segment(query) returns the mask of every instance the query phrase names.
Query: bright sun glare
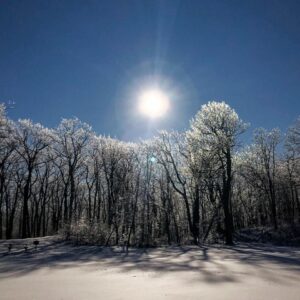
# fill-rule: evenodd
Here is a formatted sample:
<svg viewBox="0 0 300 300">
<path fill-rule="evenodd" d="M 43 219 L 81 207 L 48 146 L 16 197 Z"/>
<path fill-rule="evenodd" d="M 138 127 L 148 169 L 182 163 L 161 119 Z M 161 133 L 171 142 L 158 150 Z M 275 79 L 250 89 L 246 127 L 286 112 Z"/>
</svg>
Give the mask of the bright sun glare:
<svg viewBox="0 0 300 300">
<path fill-rule="evenodd" d="M 139 111 L 145 115 L 151 118 L 156 118 L 161 117 L 168 111 L 169 107 L 169 99 L 167 95 L 162 91 L 157 89 L 152 89 L 154 90 L 149 90 L 145 91 L 140 95 L 139 100 Z"/>
</svg>

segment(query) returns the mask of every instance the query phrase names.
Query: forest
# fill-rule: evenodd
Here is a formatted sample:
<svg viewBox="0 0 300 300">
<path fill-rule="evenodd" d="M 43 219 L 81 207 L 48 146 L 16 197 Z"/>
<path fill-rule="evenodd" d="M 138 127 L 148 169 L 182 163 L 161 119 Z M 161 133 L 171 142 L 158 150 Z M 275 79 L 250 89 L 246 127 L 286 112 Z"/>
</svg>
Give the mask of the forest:
<svg viewBox="0 0 300 300">
<path fill-rule="evenodd" d="M 15 121 L 8 118 L 4 103 L 0 108 L 0 239 L 23 238 L 60 234 L 86 242 L 104 245 L 149 246 L 173 244 L 201 244 L 207 242 L 221 242 L 233 244 L 235 232 L 244 228 L 271 227 L 276 230 L 282 226 L 296 226 L 300 224 L 300 118 L 294 121 L 286 133 L 281 133 L 279 129 L 268 130 L 261 128 L 255 129 L 251 143 L 247 145 L 241 141 L 241 136 L 249 127 L 227 103 L 213 101 L 204 105 L 190 122 L 188 130 L 184 132 L 158 132 L 155 138 L 135 143 L 124 142 L 110 137 L 97 135 L 90 126 L 76 118 L 62 120 L 57 128 L 51 129 L 27 119 Z"/>
</svg>

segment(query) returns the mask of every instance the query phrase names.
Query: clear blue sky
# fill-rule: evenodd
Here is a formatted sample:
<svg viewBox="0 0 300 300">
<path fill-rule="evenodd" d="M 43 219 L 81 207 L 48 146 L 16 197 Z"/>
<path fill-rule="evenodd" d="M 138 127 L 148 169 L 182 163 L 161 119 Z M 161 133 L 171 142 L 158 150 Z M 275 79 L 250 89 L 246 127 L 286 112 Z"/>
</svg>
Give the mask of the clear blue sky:
<svg viewBox="0 0 300 300">
<path fill-rule="evenodd" d="M 0 0 L 0 101 L 15 100 L 16 108 L 9 111 L 10 118 L 30 118 L 52 128 L 59 123 L 61 118 L 75 116 L 90 124 L 97 133 L 114 136 L 126 140 L 134 140 L 151 136 L 156 129 L 171 129 L 182 130 L 188 127 L 189 121 L 203 104 L 211 100 L 224 100 L 234 108 L 244 120 L 251 123 L 250 135 L 252 129 L 260 126 L 270 128 L 277 126 L 284 130 L 296 119 L 300 112 L 300 1 L 228 1 L 174 0 L 166 1 L 144 0 L 128 1 L 124 0 L 96 1 L 61 1 Z M 159 121 L 151 123 L 146 119 L 135 114 L 136 91 L 151 84 L 153 80 L 171 93 L 172 108 L 166 117 Z"/>
</svg>

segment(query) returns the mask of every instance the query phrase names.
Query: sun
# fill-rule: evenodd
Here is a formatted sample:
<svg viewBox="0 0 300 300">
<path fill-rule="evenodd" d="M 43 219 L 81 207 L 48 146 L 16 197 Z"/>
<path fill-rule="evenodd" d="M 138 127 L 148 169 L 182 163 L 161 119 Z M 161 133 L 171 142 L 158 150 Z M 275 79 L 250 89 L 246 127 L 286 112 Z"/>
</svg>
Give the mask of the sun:
<svg viewBox="0 0 300 300">
<path fill-rule="evenodd" d="M 158 89 L 150 89 L 152 90 L 147 90 L 141 93 L 141 94 L 139 98 L 139 111 L 143 114 L 151 118 L 157 118 L 161 117 L 166 114 L 169 108 L 170 103 L 167 94 L 162 91 Z"/>
</svg>

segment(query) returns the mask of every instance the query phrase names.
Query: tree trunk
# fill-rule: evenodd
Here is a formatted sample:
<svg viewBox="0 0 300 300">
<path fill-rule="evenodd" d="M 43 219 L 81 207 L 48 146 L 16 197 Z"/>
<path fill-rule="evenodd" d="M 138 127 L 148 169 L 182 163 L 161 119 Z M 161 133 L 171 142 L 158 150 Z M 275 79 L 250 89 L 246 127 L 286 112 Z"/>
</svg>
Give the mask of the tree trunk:
<svg viewBox="0 0 300 300">
<path fill-rule="evenodd" d="M 22 230 L 21 228 L 22 233 L 21 234 L 22 238 L 26 238 L 30 236 L 29 227 L 29 221 L 28 203 L 30 195 L 30 188 L 32 173 L 32 169 L 30 166 L 28 169 L 28 175 L 24 189 L 23 202 L 22 221 Z"/>
<path fill-rule="evenodd" d="M 223 178 L 223 182 L 222 201 L 225 218 L 225 241 L 227 245 L 232 245 L 233 243 L 233 221 L 231 209 L 231 191 L 232 171 L 232 167 L 231 154 L 229 148 L 226 153 L 226 174 L 224 171 Z"/>
<path fill-rule="evenodd" d="M 193 204 L 193 234 L 194 244 L 196 245 L 198 244 L 199 236 L 199 228 L 200 214 L 199 210 L 200 206 L 200 200 L 199 189 L 197 185 L 195 188 L 195 196 Z"/>
</svg>

